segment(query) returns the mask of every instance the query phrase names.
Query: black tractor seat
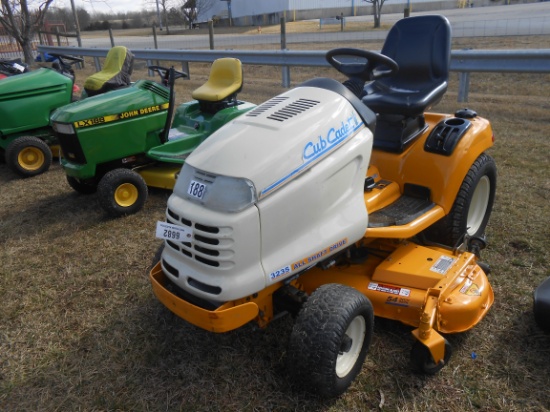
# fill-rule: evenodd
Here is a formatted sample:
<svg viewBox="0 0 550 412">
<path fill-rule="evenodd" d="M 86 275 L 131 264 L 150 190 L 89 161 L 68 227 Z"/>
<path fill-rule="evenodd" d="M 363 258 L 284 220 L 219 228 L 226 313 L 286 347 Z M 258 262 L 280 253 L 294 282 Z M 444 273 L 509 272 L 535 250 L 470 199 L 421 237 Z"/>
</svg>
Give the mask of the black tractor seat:
<svg viewBox="0 0 550 412">
<path fill-rule="evenodd" d="M 424 112 L 440 101 L 447 89 L 450 63 L 451 37 L 451 28 L 447 19 L 439 14 L 406 18 L 398 21 L 389 32 L 381 52 L 396 61 L 400 69 L 395 75 L 378 79 L 365 86 L 362 102 L 378 115 L 377 128 L 375 132 L 374 148 L 401 153 L 425 128 Z"/>
</svg>

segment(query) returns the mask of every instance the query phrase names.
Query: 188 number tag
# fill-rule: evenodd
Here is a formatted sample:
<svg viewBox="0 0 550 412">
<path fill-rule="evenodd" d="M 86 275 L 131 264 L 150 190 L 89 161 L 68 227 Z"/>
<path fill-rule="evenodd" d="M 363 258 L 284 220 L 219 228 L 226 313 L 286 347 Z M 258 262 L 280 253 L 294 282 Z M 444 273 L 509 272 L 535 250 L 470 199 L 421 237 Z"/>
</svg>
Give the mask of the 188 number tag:
<svg viewBox="0 0 550 412">
<path fill-rule="evenodd" d="M 187 193 L 191 196 L 201 200 L 204 198 L 207 188 L 208 187 L 204 184 L 193 180 L 192 179 L 189 185 Z"/>
</svg>

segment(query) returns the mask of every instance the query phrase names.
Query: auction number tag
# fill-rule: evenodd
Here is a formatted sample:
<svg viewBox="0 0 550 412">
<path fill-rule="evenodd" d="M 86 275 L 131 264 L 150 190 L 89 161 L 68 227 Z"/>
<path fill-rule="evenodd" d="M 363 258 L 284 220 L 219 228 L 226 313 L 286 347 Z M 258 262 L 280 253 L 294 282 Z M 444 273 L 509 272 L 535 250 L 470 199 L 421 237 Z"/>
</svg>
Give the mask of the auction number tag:
<svg viewBox="0 0 550 412">
<path fill-rule="evenodd" d="M 204 184 L 193 180 L 192 179 L 189 185 L 187 193 L 191 196 L 198 199 L 202 200 L 204 198 L 207 188 L 208 187 Z"/>
<path fill-rule="evenodd" d="M 165 222 L 158 221 L 156 228 L 156 237 L 161 239 L 168 240 L 184 242 L 189 242 L 192 237 L 192 230 L 181 226 L 175 225 Z"/>
</svg>

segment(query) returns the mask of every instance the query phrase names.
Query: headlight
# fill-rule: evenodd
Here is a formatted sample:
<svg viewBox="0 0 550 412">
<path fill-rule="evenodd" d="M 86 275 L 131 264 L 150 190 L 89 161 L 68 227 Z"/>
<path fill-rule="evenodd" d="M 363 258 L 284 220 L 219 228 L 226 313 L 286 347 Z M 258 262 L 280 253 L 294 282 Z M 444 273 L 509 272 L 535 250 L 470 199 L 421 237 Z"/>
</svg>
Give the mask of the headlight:
<svg viewBox="0 0 550 412">
<path fill-rule="evenodd" d="M 256 202 L 256 193 L 255 188 L 252 182 L 246 179 L 210 174 L 199 170 L 185 163 L 179 175 L 173 192 L 180 197 L 201 204 L 210 209 L 225 212 L 238 212 L 248 207 Z"/>
<path fill-rule="evenodd" d="M 57 132 L 61 134 L 75 134 L 75 132 L 72 124 L 56 123 L 55 121 L 52 125 L 53 129 Z"/>
</svg>

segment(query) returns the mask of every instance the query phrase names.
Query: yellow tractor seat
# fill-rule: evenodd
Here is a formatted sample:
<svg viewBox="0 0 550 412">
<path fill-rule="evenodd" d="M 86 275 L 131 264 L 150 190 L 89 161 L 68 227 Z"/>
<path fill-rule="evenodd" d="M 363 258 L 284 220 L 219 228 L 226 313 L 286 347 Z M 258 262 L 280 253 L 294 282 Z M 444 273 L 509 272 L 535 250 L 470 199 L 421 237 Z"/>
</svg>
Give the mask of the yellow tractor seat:
<svg viewBox="0 0 550 412">
<path fill-rule="evenodd" d="M 193 91 L 192 98 L 199 101 L 202 110 L 210 112 L 215 112 L 224 108 L 237 104 L 236 95 L 241 91 L 243 82 L 242 64 L 241 61 L 235 58 L 222 58 L 214 61 L 212 65 L 209 77 L 206 83 Z"/>
<path fill-rule="evenodd" d="M 84 84 L 84 88 L 88 96 L 93 96 L 111 90 L 130 85 L 130 77 L 132 73 L 134 57 L 132 53 L 124 46 L 115 46 L 109 50 L 104 63 L 103 69 L 87 78 Z"/>
</svg>

